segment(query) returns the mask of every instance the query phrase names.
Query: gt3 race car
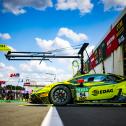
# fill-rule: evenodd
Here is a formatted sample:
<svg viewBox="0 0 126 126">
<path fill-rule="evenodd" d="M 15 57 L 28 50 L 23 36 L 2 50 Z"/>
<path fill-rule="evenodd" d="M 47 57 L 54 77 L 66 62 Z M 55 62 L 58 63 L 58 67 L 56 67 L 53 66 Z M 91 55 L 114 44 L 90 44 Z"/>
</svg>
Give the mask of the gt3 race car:
<svg viewBox="0 0 126 126">
<path fill-rule="evenodd" d="M 34 103 L 42 103 L 47 104 L 49 103 L 60 106 L 65 105 L 71 103 L 80 102 L 84 102 L 88 101 L 92 102 L 96 101 L 101 102 L 99 101 L 116 102 L 126 102 L 126 79 L 125 77 L 113 74 L 86 74 L 84 75 L 78 76 L 69 80 L 63 82 L 59 82 L 47 85 L 43 88 L 38 90 L 38 91 L 32 93 L 31 96 L 31 102 Z"/>
</svg>

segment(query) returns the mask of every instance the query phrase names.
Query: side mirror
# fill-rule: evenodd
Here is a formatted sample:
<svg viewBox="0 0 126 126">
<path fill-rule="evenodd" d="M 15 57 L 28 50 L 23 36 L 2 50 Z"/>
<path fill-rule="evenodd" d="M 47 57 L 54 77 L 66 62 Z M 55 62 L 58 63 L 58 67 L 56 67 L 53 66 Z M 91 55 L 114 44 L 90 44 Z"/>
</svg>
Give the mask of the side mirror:
<svg viewBox="0 0 126 126">
<path fill-rule="evenodd" d="M 84 83 L 84 79 L 79 79 L 78 78 L 77 83 L 83 84 L 81 83 Z"/>
</svg>

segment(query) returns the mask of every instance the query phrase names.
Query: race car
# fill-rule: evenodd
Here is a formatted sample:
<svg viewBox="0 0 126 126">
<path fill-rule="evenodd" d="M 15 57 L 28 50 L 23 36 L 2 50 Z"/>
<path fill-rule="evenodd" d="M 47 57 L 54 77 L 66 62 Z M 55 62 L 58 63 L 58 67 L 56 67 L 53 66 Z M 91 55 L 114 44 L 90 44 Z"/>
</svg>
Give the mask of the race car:
<svg viewBox="0 0 126 126">
<path fill-rule="evenodd" d="M 78 76 L 71 79 L 63 82 L 59 82 L 47 85 L 43 88 L 42 88 L 37 91 L 32 93 L 31 96 L 31 102 L 34 103 L 52 104 L 57 106 L 61 106 L 73 103 L 84 102 L 93 102 L 98 101 L 98 102 L 102 101 L 113 102 L 126 102 L 126 79 L 125 77 L 113 74 L 86 74 L 84 75 Z"/>
</svg>

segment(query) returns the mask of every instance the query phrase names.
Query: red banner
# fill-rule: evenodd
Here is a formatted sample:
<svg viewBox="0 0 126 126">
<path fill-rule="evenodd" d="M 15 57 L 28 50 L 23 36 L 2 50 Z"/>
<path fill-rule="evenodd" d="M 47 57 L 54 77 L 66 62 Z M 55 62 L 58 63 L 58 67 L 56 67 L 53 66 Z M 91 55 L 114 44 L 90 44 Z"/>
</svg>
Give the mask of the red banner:
<svg viewBox="0 0 126 126">
<path fill-rule="evenodd" d="M 117 49 L 119 45 L 118 40 L 116 36 L 117 32 L 116 34 L 116 30 L 114 27 L 106 37 L 105 39 L 106 47 L 106 55 L 109 56 L 110 56 L 113 51 Z"/>
</svg>

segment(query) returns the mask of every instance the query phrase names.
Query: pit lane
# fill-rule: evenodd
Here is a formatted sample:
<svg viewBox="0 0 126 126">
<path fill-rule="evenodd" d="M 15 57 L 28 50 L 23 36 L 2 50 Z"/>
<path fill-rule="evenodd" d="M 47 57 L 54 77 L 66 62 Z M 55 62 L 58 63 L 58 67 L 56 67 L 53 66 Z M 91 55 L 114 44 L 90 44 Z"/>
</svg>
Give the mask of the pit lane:
<svg viewBox="0 0 126 126">
<path fill-rule="evenodd" d="M 50 107 L 45 105 L 33 105 L 22 103 L 23 104 L 13 103 L 0 103 L 0 126 L 40 126 L 41 124 L 41 123 L 45 117 L 46 113 L 47 113 Z"/>
<path fill-rule="evenodd" d="M 108 104 L 104 105 L 86 105 L 79 105 L 75 106 L 57 107 L 57 110 L 64 125 L 65 126 L 126 126 L 126 107 L 118 106 L 112 106 Z"/>
<path fill-rule="evenodd" d="M 55 108 L 56 112 L 58 113 L 59 117 L 61 120 L 63 125 L 66 126 L 126 126 L 126 119 L 125 121 L 126 113 L 126 108 L 125 106 L 121 106 L 118 104 L 113 105 L 111 104 L 99 104 L 101 105 L 95 104 L 82 104 L 70 105 L 62 107 L 55 107 L 51 105 L 33 104 L 27 104 L 21 103 L 23 104 L 11 103 L 1 103 L 0 106 L 0 126 L 25 126 L 41 126 L 46 117 L 48 112 L 49 112 L 50 108 Z M 52 124 L 56 124 L 56 117 L 54 120 L 55 115 L 53 112 L 51 116 L 52 118 L 52 120 L 48 120 L 47 118 L 47 121 L 55 121 L 55 123 L 49 122 L 50 126 L 55 126 Z M 59 126 L 61 125 L 56 125 Z"/>
</svg>

